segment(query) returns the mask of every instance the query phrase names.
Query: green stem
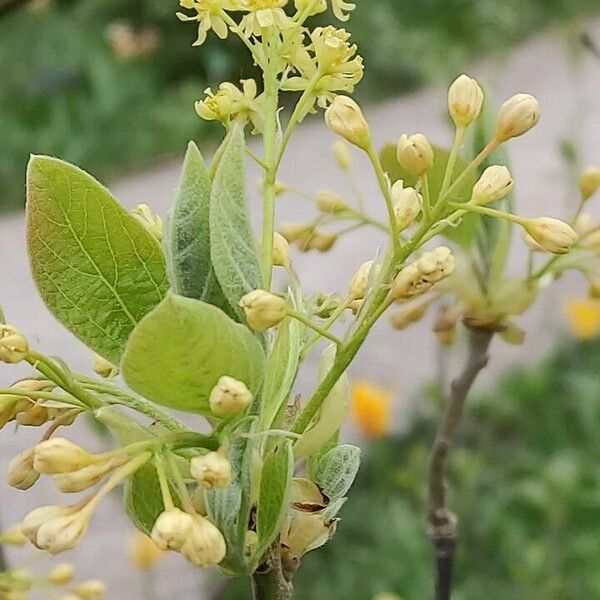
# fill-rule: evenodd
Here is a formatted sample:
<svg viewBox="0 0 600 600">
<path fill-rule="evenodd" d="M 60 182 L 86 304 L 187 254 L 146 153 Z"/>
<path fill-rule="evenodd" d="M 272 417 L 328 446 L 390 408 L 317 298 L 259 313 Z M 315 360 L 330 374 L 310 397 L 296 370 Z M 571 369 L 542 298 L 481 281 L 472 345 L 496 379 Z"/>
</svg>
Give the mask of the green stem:
<svg viewBox="0 0 600 600">
<path fill-rule="evenodd" d="M 314 323 L 305 315 L 301 313 L 294 311 L 288 311 L 288 316 L 289 316 L 299 321 L 314 331 L 321 336 L 328 339 L 334 343 L 339 347 L 342 343 L 340 339 L 327 330 Z"/>
<path fill-rule="evenodd" d="M 446 167 L 444 177 L 440 191 L 440 197 L 444 195 L 450 185 L 454 172 L 459 151 L 464 139 L 466 129 L 463 127 L 457 127 L 455 133 L 454 140 Z"/>
<path fill-rule="evenodd" d="M 429 221 L 431 213 L 431 197 L 429 184 L 429 180 L 427 174 L 423 174 L 420 178 L 421 184 L 421 188 L 423 199 L 423 216 L 426 221 Z"/>
<path fill-rule="evenodd" d="M 447 206 L 469 212 L 473 212 L 494 218 L 500 218 L 522 226 L 525 226 L 528 220 L 522 217 L 510 213 L 487 207 L 468 203 L 463 204 L 459 203 L 449 202 Z"/>
</svg>

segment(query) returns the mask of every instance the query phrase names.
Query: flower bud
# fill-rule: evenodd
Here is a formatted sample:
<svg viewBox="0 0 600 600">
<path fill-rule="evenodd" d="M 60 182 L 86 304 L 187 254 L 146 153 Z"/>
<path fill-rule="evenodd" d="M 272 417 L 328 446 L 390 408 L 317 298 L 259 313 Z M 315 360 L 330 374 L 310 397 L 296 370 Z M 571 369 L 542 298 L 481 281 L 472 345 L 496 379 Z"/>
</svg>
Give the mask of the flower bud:
<svg viewBox="0 0 600 600">
<path fill-rule="evenodd" d="M 313 226 L 308 224 L 294 223 L 290 222 L 280 224 L 279 229 L 279 233 L 290 243 L 294 243 L 313 231 Z"/>
<path fill-rule="evenodd" d="M 549 217 L 539 217 L 541 218 L 529 219 L 523 226 L 526 231 L 544 250 L 557 254 L 564 254 L 568 253 L 576 242 L 578 238 L 577 234 L 570 225 L 557 219 Z"/>
<path fill-rule="evenodd" d="M 136 532 L 129 545 L 129 552 L 132 563 L 138 568 L 142 570 L 147 570 L 152 569 L 157 562 L 163 557 L 163 551 L 153 542 L 151 538 L 145 535 L 140 532 Z"/>
<path fill-rule="evenodd" d="M 413 187 L 404 188 L 402 180 L 398 180 L 392 187 L 391 192 L 394 205 L 394 212 L 397 225 L 400 231 L 410 226 L 414 221 L 421 211 L 423 199 L 421 195 Z"/>
<path fill-rule="evenodd" d="M 40 426 L 46 423 L 50 418 L 50 414 L 47 408 L 32 400 L 28 399 L 22 399 L 17 405 L 15 410 L 16 414 L 15 419 L 18 424 L 24 426 Z"/>
<path fill-rule="evenodd" d="M 74 590 L 76 596 L 82 600 L 103 600 L 106 590 L 106 588 L 103 582 L 98 580 L 89 580 L 78 585 Z"/>
<path fill-rule="evenodd" d="M 35 509 L 31 511 L 26 515 L 21 524 L 21 530 L 26 537 L 35 545 L 36 543 L 38 531 L 42 524 L 53 518 L 73 514 L 77 510 L 69 506 L 47 505 Z"/>
<path fill-rule="evenodd" d="M 38 443 L 34 448 L 33 466 L 36 471 L 41 474 L 57 474 L 75 471 L 93 463 L 95 461 L 95 457 L 75 444 L 66 439 L 58 437 L 54 438 Z"/>
<path fill-rule="evenodd" d="M 429 306 L 429 302 L 423 302 L 419 304 L 412 305 L 400 310 L 392 316 L 391 321 L 393 328 L 400 331 L 421 320 L 425 315 Z"/>
<path fill-rule="evenodd" d="M 21 524 L 18 524 L 11 527 L 5 531 L 0 534 L 0 543 L 7 545 L 14 546 L 22 546 L 27 543 L 28 539 L 22 531 Z"/>
<path fill-rule="evenodd" d="M 192 524 L 192 517 L 187 513 L 177 508 L 171 508 L 161 513 L 155 522 L 151 534 L 151 540 L 162 550 L 172 550 L 179 551 L 187 538 Z"/>
<path fill-rule="evenodd" d="M 94 357 L 93 368 L 94 372 L 103 378 L 108 379 L 114 378 L 119 372 L 119 368 L 101 356 L 94 353 Z"/>
<path fill-rule="evenodd" d="M 55 585 L 63 585 L 67 584 L 71 582 L 74 576 L 75 570 L 73 565 L 69 563 L 63 563 L 58 565 L 48 574 L 47 581 Z"/>
<path fill-rule="evenodd" d="M 381 267 L 373 261 L 365 261 L 359 268 L 353 277 L 350 284 L 349 291 L 349 296 L 350 300 L 359 300 L 364 299 L 371 280 L 376 278 L 378 275 Z"/>
<path fill-rule="evenodd" d="M 332 213 L 338 213 L 346 211 L 348 209 L 348 205 L 341 196 L 332 191 L 324 190 L 316 194 L 316 202 L 318 209 L 322 212 L 327 214 Z"/>
<path fill-rule="evenodd" d="M 345 171 L 349 171 L 351 166 L 351 157 L 349 148 L 346 142 L 339 140 L 334 145 L 333 152 L 335 161 L 339 168 Z"/>
<path fill-rule="evenodd" d="M 11 364 L 17 363 L 23 360 L 29 354 L 29 346 L 27 341 L 17 329 L 9 325 L 4 324 L 0 324 L 0 361 Z"/>
<path fill-rule="evenodd" d="M 308 236 L 300 249 L 303 251 L 316 250 L 322 253 L 329 251 L 333 247 L 339 236 L 333 233 L 327 233 L 315 232 Z"/>
<path fill-rule="evenodd" d="M 7 423 L 15 419 L 16 415 L 16 407 L 22 397 L 14 396 L 2 396 L 0 399 L 0 429 L 4 427 Z"/>
<path fill-rule="evenodd" d="M 155 238 L 159 241 L 162 241 L 163 231 L 163 225 L 161 217 L 153 213 L 147 204 L 139 204 L 131 212 L 132 216 Z"/>
<path fill-rule="evenodd" d="M 479 117 L 483 103 L 484 96 L 481 88 L 476 80 L 462 74 L 454 81 L 449 90 L 448 99 L 449 112 L 457 128 L 466 128 L 475 120 Z"/>
<path fill-rule="evenodd" d="M 31 448 L 15 456 L 9 464 L 8 471 L 8 482 L 10 486 L 20 490 L 26 490 L 32 487 L 37 481 L 39 477 L 39 473 L 33 469 L 33 463 L 34 449 Z"/>
<path fill-rule="evenodd" d="M 516 94 L 502 105 L 500 109 L 497 124 L 495 137 L 498 142 L 503 142 L 526 133 L 537 124 L 540 118 L 540 107 L 538 101 L 532 96 L 528 94 Z"/>
<path fill-rule="evenodd" d="M 344 299 L 339 294 L 319 294 L 316 299 L 315 306 L 316 311 L 315 314 L 322 319 L 327 319 L 331 317 L 334 312 L 344 303 Z"/>
<path fill-rule="evenodd" d="M 348 96 L 338 95 L 327 109 L 325 113 L 325 117 L 326 123 L 329 129 L 342 137 L 352 144 L 363 149 L 367 149 L 371 142 L 371 135 L 369 126 L 358 104 Z"/>
<path fill-rule="evenodd" d="M 41 524 L 38 530 L 34 543 L 35 546 L 52 554 L 56 554 L 73 548 L 79 544 L 87 531 L 90 514 L 88 510 L 82 509 L 73 513 L 51 518 Z"/>
<path fill-rule="evenodd" d="M 242 297 L 239 304 L 244 310 L 249 326 L 256 331 L 264 331 L 279 324 L 285 317 L 287 313 L 287 304 L 285 299 L 264 290 L 255 290 Z"/>
<path fill-rule="evenodd" d="M 211 391 L 209 397 L 209 402 L 212 413 L 219 417 L 229 417 L 234 415 L 245 409 L 252 402 L 252 394 L 243 382 L 228 376 L 222 376 L 218 381 L 216 386 Z"/>
<path fill-rule="evenodd" d="M 579 183 L 581 196 L 583 201 L 587 200 L 595 194 L 600 187 L 600 167 L 588 167 L 581 171 Z"/>
<path fill-rule="evenodd" d="M 218 452 L 210 452 L 204 455 L 192 458 L 190 465 L 190 471 L 193 478 L 202 486 L 208 489 L 226 487 L 231 485 L 232 477 L 232 473 L 230 461 Z"/>
<path fill-rule="evenodd" d="M 472 204 L 483 205 L 495 202 L 503 198 L 510 193 L 514 186 L 514 182 L 508 168 L 504 166 L 495 165 L 487 168 L 483 173 L 473 188 L 471 199 Z"/>
<path fill-rule="evenodd" d="M 523 230 L 523 239 L 525 243 L 532 252 L 547 252 L 539 243 L 535 241 L 527 231 Z"/>
<path fill-rule="evenodd" d="M 432 147 L 426 137 L 422 134 L 416 134 L 409 137 L 404 133 L 400 138 L 397 147 L 397 159 L 401 167 L 412 175 L 418 177 L 430 171 L 433 166 L 434 154 Z"/>
<path fill-rule="evenodd" d="M 220 563 L 224 558 L 226 554 L 226 544 L 223 536 L 219 529 L 205 517 L 195 516 L 188 536 L 181 549 L 182 554 L 188 561 L 197 566 L 207 568 Z"/>
<path fill-rule="evenodd" d="M 273 239 L 273 246 L 272 250 L 273 264 L 275 266 L 288 268 L 290 265 L 290 254 L 288 240 L 281 234 L 275 231 Z"/>
<path fill-rule="evenodd" d="M 321 13 L 327 10 L 327 5 L 326 0 L 294 0 L 296 10 L 300 13 L 310 9 L 310 12 L 308 12 L 307 16 L 313 16 Z"/>
<path fill-rule="evenodd" d="M 89 465 L 77 470 L 56 474 L 53 478 L 59 490 L 64 493 L 74 493 L 82 491 L 98 483 L 103 477 L 117 466 L 118 461 L 115 460 Z"/>
</svg>

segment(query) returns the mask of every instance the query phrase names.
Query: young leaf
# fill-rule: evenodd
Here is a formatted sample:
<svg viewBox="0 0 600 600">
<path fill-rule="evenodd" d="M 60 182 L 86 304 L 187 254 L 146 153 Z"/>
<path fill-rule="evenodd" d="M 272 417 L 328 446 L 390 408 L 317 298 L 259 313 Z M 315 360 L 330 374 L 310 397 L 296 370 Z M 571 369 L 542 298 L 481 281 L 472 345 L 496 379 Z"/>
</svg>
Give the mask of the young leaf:
<svg viewBox="0 0 600 600">
<path fill-rule="evenodd" d="M 76 167 L 51 157 L 33 156 L 29 163 L 27 177 L 27 237 L 33 277 L 43 300 L 52 313 L 81 340 L 99 354 L 114 363 L 119 363 L 129 335 L 145 314 L 160 302 L 168 288 L 164 260 L 160 246 L 153 236 L 120 205 L 107 190 L 89 175 Z"/>
<path fill-rule="evenodd" d="M 256 244 L 250 224 L 245 188 L 245 143 L 242 130 L 235 124 L 224 141 L 222 156 L 214 178 L 210 203 L 210 237 L 211 259 L 217 278 L 225 296 L 240 318 L 244 319 L 244 312 L 238 305 L 241 298 L 250 291 L 264 287 L 256 249 Z"/>
<path fill-rule="evenodd" d="M 132 389 L 158 404 L 184 411 L 210 415 L 208 396 L 220 377 L 227 375 L 244 382 L 254 396 L 262 384 L 264 353 L 255 337 L 246 327 L 235 322 L 219 309 L 201 301 L 170 294 L 140 322 L 131 335 L 122 362 L 122 372 L 126 382 Z"/>
<path fill-rule="evenodd" d="M 178 191 L 164 230 L 164 249 L 171 289 L 179 295 L 204 301 L 219 307 L 232 317 L 234 313 L 225 297 L 218 282 L 211 262 L 210 251 L 209 212 L 212 181 L 200 151 L 194 143 L 190 142 L 184 160 Z"/>
<path fill-rule="evenodd" d="M 358 472 L 360 464 L 360 449 L 351 445 L 342 445 L 331 450 L 321 459 L 315 475 L 315 482 L 327 496 L 332 500 L 336 500 L 344 497 L 350 488 Z"/>
<path fill-rule="evenodd" d="M 291 440 L 284 440 L 274 451 L 268 455 L 264 462 L 261 477 L 257 517 L 257 523 L 258 545 L 255 551 L 255 559 L 260 560 L 263 554 L 279 533 L 289 509 L 290 493 L 294 467 L 294 459 Z"/>
</svg>

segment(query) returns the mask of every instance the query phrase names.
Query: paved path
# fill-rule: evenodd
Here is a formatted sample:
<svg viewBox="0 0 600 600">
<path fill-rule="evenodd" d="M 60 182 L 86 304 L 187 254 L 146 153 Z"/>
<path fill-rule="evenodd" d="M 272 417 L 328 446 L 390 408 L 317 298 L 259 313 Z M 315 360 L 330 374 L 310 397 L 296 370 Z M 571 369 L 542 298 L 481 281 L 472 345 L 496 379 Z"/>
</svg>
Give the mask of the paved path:
<svg viewBox="0 0 600 600">
<path fill-rule="evenodd" d="M 540 38 L 515 51 L 504 64 L 485 64 L 472 72 L 492 85 L 501 100 L 521 90 L 535 94 L 541 102 L 544 116 L 535 131 L 511 144 L 511 149 L 519 209 L 524 215 L 562 214 L 565 204 L 576 200 L 565 185 L 558 149 L 559 140 L 564 136 L 577 136 L 585 162 L 600 164 L 600 60 L 587 59 L 573 73 L 561 41 Z M 0 298 L 10 321 L 19 326 L 45 353 L 62 355 L 76 370 L 89 370 L 89 353 L 45 311 L 29 278 L 21 215 L 0 220 L 0 237 L 4 256 L 0 286 Z M 435 371 L 435 342 L 423 326 L 398 335 L 383 322 L 374 332 L 352 370 L 352 376 L 366 378 L 388 385 L 397 391 L 397 426 L 405 419 L 407 400 Z M 122 535 L 131 530 L 116 499 L 102 503 L 86 541 L 76 556 L 65 557 L 78 563 L 82 577 L 100 577 L 108 582 L 110 600 L 132 600 L 142 598 L 127 561 Z M 423 131 L 436 143 L 449 145 L 449 132 L 443 120 L 445 97 L 443 89 L 430 89 L 371 108 L 368 112 L 378 143 L 393 141 L 402 132 Z M 562 325 L 560 306 L 564 298 L 580 293 L 583 288 L 577 277 L 569 277 L 522 320 L 529 334 L 525 345 L 517 349 L 496 342 L 487 380 L 512 366 L 531 361 L 550 348 Z M 347 192 L 346 185 L 329 160 L 333 138 L 315 118 L 301 128 L 289 151 L 295 159 L 284 162 L 282 180 L 311 192 L 313 185 Z M 350 236 L 325 259 L 313 254 L 298 257 L 295 264 L 308 290 L 343 291 L 356 267 L 363 261 L 372 258 L 382 240 L 378 233 L 364 231 Z M 178 163 L 173 163 L 113 185 L 114 192 L 128 207 L 144 201 L 161 213 L 167 209 L 178 178 Z M 44 480 L 28 493 L 19 493 L 0 486 L 0 511 L 3 523 L 16 522 L 29 508 L 61 499 L 49 483 Z M 201 598 L 188 590 L 194 589 L 194 574 L 174 555 L 161 564 L 156 597 Z M 9 427 L 0 435 L 0 471 L 4 473 L 9 457 L 36 440 L 38 432 L 30 429 L 13 436 Z M 286 196 L 278 202 L 278 220 L 307 220 L 313 213 L 304 200 Z M 367 199 L 381 204 L 367 162 L 356 157 L 356 175 Z M 311 391 L 315 371 L 309 367 L 299 383 L 299 391 Z M 511 258 L 510 268 L 519 273 L 524 257 L 519 248 Z M 15 378 L 15 371 L 0 365 L 0 378 L 4 385 Z M 100 444 L 91 434 L 78 428 L 77 437 L 88 445 Z M 28 549 L 10 554 L 19 563 L 33 555 Z M 258 175 L 253 169 L 249 189 Z"/>
</svg>

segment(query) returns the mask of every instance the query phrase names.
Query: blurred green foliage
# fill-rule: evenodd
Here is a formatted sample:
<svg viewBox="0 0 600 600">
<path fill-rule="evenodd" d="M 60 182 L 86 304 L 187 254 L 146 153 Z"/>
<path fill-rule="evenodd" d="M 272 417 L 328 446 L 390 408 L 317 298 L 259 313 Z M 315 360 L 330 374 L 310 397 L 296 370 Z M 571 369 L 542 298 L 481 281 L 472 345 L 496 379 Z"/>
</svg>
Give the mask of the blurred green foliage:
<svg viewBox="0 0 600 600">
<path fill-rule="evenodd" d="M 92 3 L 73 0 L 36 0 L 0 19 L 0 130 L 3 136 L 0 157 L 0 209 L 23 205 L 24 169 L 30 152 L 57 155 L 79 165 L 102 179 L 140 166 L 163 155 L 182 151 L 188 138 L 207 139 L 215 129 L 200 123 L 191 106 L 207 84 L 251 73 L 246 53 L 237 39 L 219 43 L 211 37 L 201 50 L 190 46 L 195 37 L 194 24 L 180 24 L 175 17 L 176 0 L 96 0 Z M 358 8 L 350 25 L 368 67 L 366 80 L 361 90 L 370 94 L 397 93 L 437 76 L 450 77 L 483 53 L 506 51 L 527 34 L 553 22 L 562 22 L 577 15 L 587 16 L 600 6 L 600 0 L 389 0 L 357 0 Z M 138 33 L 150 27 L 161 36 L 155 53 L 131 59 L 118 59 L 107 41 L 107 28 L 119 20 Z"/>
<path fill-rule="evenodd" d="M 600 478 L 598 433 L 600 429 L 600 341 L 577 345 L 561 344 L 555 354 L 531 372 L 522 371 L 506 376 L 496 390 L 472 400 L 452 458 L 450 500 L 461 521 L 455 600 L 505 600 L 511 598 L 534 600 L 574 600 L 600 598 Z M 419 600 L 430 597 L 433 579 L 431 548 L 425 532 L 425 486 L 428 455 L 435 431 L 436 402 L 430 403 L 404 436 L 375 442 L 367 451 L 358 482 L 351 491 L 337 535 L 328 546 L 306 557 L 297 576 L 297 596 L 303 600 L 369 600 L 379 592 L 394 592 L 404 600 Z M 223 600 L 246 599 L 243 582 L 235 582 Z"/>
</svg>

